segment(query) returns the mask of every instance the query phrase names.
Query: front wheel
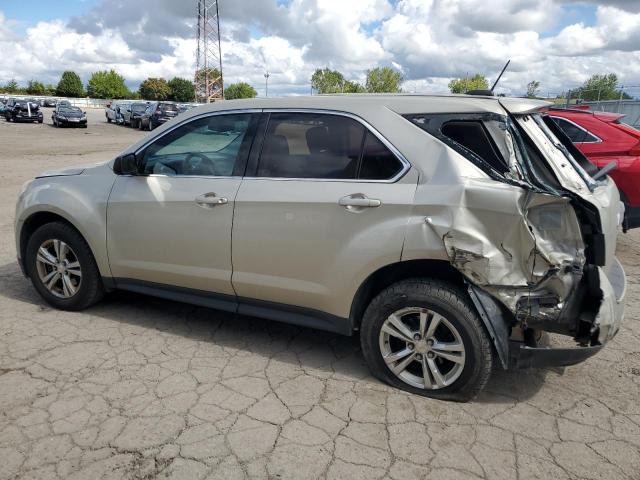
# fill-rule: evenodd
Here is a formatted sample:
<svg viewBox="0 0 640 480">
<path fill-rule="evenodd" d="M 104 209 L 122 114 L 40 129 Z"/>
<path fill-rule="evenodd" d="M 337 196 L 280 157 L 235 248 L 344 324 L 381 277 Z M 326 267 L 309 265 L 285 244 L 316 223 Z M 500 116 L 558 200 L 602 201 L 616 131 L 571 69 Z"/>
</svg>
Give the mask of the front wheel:
<svg viewBox="0 0 640 480">
<path fill-rule="evenodd" d="M 89 246 L 80 234 L 73 228 L 67 224 L 60 222 L 52 222 L 39 227 L 29 239 L 25 254 L 25 264 L 27 272 L 35 288 L 45 301 L 57 308 L 65 310 L 81 310 L 88 307 L 102 298 L 104 291 L 99 271 Z"/>
<path fill-rule="evenodd" d="M 484 388 L 491 374 L 493 362 L 493 353 L 491 343 L 482 323 L 466 292 L 452 284 L 436 280 L 424 279 L 413 279 L 397 283 L 382 291 L 370 304 L 365 312 L 361 328 L 361 343 L 364 356 L 373 374 L 383 381 L 401 389 L 420 395 L 456 401 L 467 401 L 472 399 Z"/>
</svg>

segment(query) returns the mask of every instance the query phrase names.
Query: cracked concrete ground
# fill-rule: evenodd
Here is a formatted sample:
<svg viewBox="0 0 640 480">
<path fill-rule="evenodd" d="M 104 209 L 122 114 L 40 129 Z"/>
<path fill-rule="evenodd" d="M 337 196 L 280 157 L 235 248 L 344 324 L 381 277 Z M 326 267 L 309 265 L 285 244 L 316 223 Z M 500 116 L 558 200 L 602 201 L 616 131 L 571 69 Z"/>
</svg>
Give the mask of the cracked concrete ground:
<svg viewBox="0 0 640 480">
<path fill-rule="evenodd" d="M 12 224 L 15 199 L 22 183 L 45 169 L 109 159 L 141 133 L 104 123 L 102 112 L 95 111 L 88 130 L 57 130 L 48 125 L 15 125 L 0 121 L 0 426 L 0 479 L 165 479 L 307 478 L 390 479 L 640 479 L 640 330 L 639 315 L 640 232 L 621 236 L 617 250 L 629 277 L 627 320 L 615 340 L 598 356 L 565 371 L 496 372 L 484 394 L 472 404 L 454 404 L 408 395 L 381 384 L 370 376 L 354 339 L 120 292 L 83 313 L 56 312 L 43 303 L 16 266 Z"/>
</svg>

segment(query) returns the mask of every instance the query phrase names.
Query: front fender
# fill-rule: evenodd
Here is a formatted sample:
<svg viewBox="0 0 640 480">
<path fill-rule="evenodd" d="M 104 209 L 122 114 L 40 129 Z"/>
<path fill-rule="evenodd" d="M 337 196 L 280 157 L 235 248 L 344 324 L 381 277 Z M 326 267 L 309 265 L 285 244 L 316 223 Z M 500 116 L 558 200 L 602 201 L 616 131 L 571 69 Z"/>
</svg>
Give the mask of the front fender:
<svg viewBox="0 0 640 480">
<path fill-rule="evenodd" d="M 15 226 L 16 244 L 19 259 L 22 233 L 25 224 L 35 213 L 50 213 L 62 217 L 76 228 L 87 242 L 90 247 L 102 276 L 110 276 L 106 244 L 106 214 L 109 195 L 116 176 L 107 164 L 86 169 L 82 175 L 37 178 L 20 194 L 16 207 Z"/>
</svg>

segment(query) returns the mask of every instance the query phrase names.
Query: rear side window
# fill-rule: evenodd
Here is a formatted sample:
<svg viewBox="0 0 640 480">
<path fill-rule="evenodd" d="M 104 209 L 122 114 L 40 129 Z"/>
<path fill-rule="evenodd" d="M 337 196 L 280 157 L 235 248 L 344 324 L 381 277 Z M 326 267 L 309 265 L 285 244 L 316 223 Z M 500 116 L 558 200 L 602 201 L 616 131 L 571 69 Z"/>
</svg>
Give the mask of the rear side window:
<svg viewBox="0 0 640 480">
<path fill-rule="evenodd" d="M 393 178 L 402 168 L 402 164 L 388 148 L 359 122 L 351 118 L 339 115 L 308 113 L 271 113 L 269 120 L 257 170 L 257 177 L 285 178 L 354 179 L 383 180 Z"/>
<path fill-rule="evenodd" d="M 490 137 L 487 130 L 481 121 L 449 121 L 444 124 L 441 129 L 442 134 L 453 140 L 467 149 L 471 151 L 490 164 L 494 169 L 503 173 L 507 170 L 507 165 L 501 156 L 495 143 Z"/>
<path fill-rule="evenodd" d="M 475 114 L 461 113 L 459 114 L 428 114 L 406 115 L 407 119 L 443 142 L 484 170 L 491 174 L 499 173 L 503 175 L 509 171 L 509 161 L 515 153 L 511 135 L 506 134 L 509 128 L 506 116 L 490 113 L 483 113 Z"/>
<path fill-rule="evenodd" d="M 573 143 L 595 143 L 599 142 L 599 138 L 590 133 L 585 129 L 570 121 L 563 118 L 551 116 L 551 118 Z"/>
</svg>

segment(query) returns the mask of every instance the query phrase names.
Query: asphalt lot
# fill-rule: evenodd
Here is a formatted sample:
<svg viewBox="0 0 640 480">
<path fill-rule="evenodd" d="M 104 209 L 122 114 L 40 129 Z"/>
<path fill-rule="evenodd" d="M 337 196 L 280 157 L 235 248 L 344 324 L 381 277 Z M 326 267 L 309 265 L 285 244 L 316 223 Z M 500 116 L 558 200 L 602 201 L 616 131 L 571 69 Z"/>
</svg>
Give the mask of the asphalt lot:
<svg viewBox="0 0 640 480">
<path fill-rule="evenodd" d="M 486 392 L 473 404 L 452 404 L 409 395 L 382 385 L 370 376 L 354 339 L 126 293 L 112 293 L 100 304 L 80 314 L 49 309 L 19 271 L 15 258 L 13 222 L 15 200 L 22 184 L 43 170 L 108 160 L 144 133 L 105 123 L 103 111 L 89 111 L 89 129 L 57 129 L 51 126 L 50 109 L 44 109 L 45 125 L 0 123 L 0 462 L 0 479 L 235 478 L 464 479 L 640 479 L 640 329 L 639 314 L 640 232 L 621 236 L 617 249 L 629 279 L 626 323 L 614 341 L 598 356 L 579 366 L 560 371 L 495 372 Z"/>
</svg>

